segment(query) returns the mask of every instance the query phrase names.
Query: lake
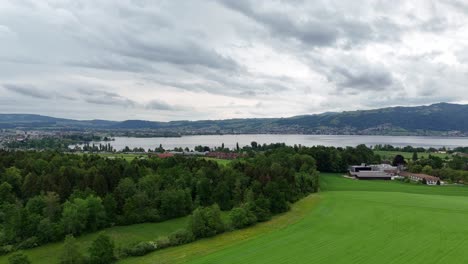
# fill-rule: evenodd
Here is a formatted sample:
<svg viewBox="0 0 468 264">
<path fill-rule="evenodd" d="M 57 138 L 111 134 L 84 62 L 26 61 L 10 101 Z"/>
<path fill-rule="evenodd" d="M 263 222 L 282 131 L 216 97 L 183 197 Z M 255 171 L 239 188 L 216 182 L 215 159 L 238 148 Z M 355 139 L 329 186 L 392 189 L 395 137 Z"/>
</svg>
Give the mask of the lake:
<svg viewBox="0 0 468 264">
<path fill-rule="evenodd" d="M 94 142 L 96 145 L 100 143 L 105 144 L 110 143 L 115 149 L 120 150 L 127 146 L 131 148 L 140 147 L 146 149 L 150 148 L 153 149 L 157 147 L 161 144 L 166 149 L 172 149 L 176 147 L 188 147 L 191 149 L 199 145 L 212 147 L 219 146 L 224 143 L 225 147 L 234 148 L 238 142 L 240 146 L 250 145 L 253 140 L 260 144 L 279 143 L 285 143 L 288 145 L 300 144 L 304 146 L 312 146 L 319 145 L 341 147 L 362 145 L 373 146 L 379 144 L 388 144 L 402 147 L 410 145 L 416 147 L 423 147 L 427 148 L 432 147 L 438 148 L 443 147 L 452 148 L 460 146 L 468 146 L 468 138 L 456 137 L 435 137 L 401 136 L 372 136 L 350 135 L 288 135 L 266 134 L 243 134 L 241 135 L 208 135 L 186 136 L 175 138 L 146 138 L 124 137 L 116 137 L 115 141 L 105 142 Z"/>
</svg>

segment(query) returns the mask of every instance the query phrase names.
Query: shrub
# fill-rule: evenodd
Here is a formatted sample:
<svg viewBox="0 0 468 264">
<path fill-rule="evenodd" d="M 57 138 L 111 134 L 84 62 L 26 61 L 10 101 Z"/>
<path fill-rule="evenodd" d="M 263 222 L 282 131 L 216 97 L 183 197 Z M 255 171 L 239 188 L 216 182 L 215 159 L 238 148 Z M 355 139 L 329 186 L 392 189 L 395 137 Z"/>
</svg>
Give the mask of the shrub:
<svg viewBox="0 0 468 264">
<path fill-rule="evenodd" d="M 158 238 L 156 241 L 157 248 L 160 249 L 166 248 L 171 246 L 171 244 L 168 238 L 166 237 L 160 237 L 162 238 Z"/>
<path fill-rule="evenodd" d="M 185 229 L 180 229 L 170 234 L 168 238 L 170 242 L 171 246 L 175 246 L 189 243 L 195 240 L 193 233 Z"/>
<path fill-rule="evenodd" d="M 126 250 L 127 255 L 130 256 L 142 256 L 154 251 L 158 248 L 156 243 L 151 241 L 147 241 L 149 242 L 142 242 L 138 243 L 132 247 Z"/>
<path fill-rule="evenodd" d="M 27 256 L 22 253 L 18 252 L 20 253 L 16 253 L 9 257 L 8 260 L 9 264 L 29 264 L 31 263 Z"/>
<path fill-rule="evenodd" d="M 39 245 L 39 239 L 37 237 L 33 236 L 25 240 L 18 244 L 17 248 L 20 249 L 27 249 L 31 248 L 36 247 Z"/>
<path fill-rule="evenodd" d="M 200 238 L 213 236 L 220 233 L 224 232 L 225 228 L 224 222 L 222 221 L 220 208 L 215 203 L 215 205 L 208 207 L 197 208 L 193 213 L 191 217 L 189 225 L 190 231 L 194 234 L 195 238 Z"/>
<path fill-rule="evenodd" d="M 14 251 L 14 246 L 12 245 L 4 245 L 6 246 L 1 246 L 0 249 L 0 256 L 8 254 Z"/>
<path fill-rule="evenodd" d="M 101 234 L 96 238 L 98 239 L 94 240 L 90 248 L 89 249 L 89 257 L 90 255 L 89 262 L 91 264 L 107 264 L 111 263 L 115 260 L 114 251 L 114 244 L 112 240 L 111 240 L 109 236 L 102 234 Z"/>
<path fill-rule="evenodd" d="M 257 218 L 256 217 L 251 211 L 244 207 L 238 207 L 234 209 L 229 213 L 229 217 L 231 221 L 231 224 L 233 228 L 238 229 L 249 226 L 257 222 Z"/>
</svg>

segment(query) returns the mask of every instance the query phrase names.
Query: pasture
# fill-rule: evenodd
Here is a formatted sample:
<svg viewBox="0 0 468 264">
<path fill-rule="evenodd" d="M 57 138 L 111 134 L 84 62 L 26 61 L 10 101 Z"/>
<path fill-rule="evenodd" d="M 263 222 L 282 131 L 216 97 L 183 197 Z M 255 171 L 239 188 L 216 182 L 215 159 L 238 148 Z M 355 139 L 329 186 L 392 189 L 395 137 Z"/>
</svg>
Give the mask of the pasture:
<svg viewBox="0 0 468 264">
<path fill-rule="evenodd" d="M 160 250 L 142 257 L 125 258 L 117 263 L 140 263 L 190 263 L 195 264 L 232 263 L 267 264 L 276 263 L 287 264 L 291 263 L 356 264 L 390 263 L 394 264 L 461 263 L 468 263 L 468 251 L 464 250 L 468 243 L 468 226 L 464 224 L 468 219 L 468 188 L 461 186 L 428 186 L 389 181 L 360 181 L 344 178 L 337 174 L 321 174 L 321 192 L 307 197 L 292 205 L 291 211 L 275 217 L 271 220 L 245 229 L 229 232 L 210 238 L 197 241 L 186 245 Z M 186 225 L 187 217 L 161 223 L 109 228 L 105 232 L 112 236 L 117 245 L 126 245 L 138 241 L 154 240 Z M 58 263 L 58 257 L 62 247 L 60 242 L 25 251 L 33 263 Z M 77 238 L 79 245 L 84 251 L 98 234 L 94 233 Z M 0 264 L 7 263 L 7 257 L 3 256 L 0 260 Z"/>
<path fill-rule="evenodd" d="M 468 252 L 463 249 L 467 246 L 468 227 L 464 224 L 468 218 L 468 188 L 455 186 L 426 186 L 384 181 L 358 181 L 344 178 L 334 174 L 322 174 L 322 193 L 312 200 L 310 197 L 299 202 L 305 204 L 303 210 L 299 215 L 304 218 L 270 232 L 255 234 L 251 237 L 244 237 L 242 241 L 234 240 L 237 231 L 177 248 L 160 251 L 140 258 L 126 259 L 123 263 L 165 263 L 186 263 L 201 264 L 224 263 L 283 263 L 344 263 L 403 263 L 466 263 L 468 259 Z M 250 228 L 256 230 L 260 225 Z"/>
<path fill-rule="evenodd" d="M 129 245 L 136 242 L 154 240 L 158 237 L 167 235 L 172 232 L 186 227 L 188 220 L 188 216 L 159 223 L 148 223 L 108 228 L 102 231 L 100 231 L 108 235 L 114 240 L 116 247 Z M 52 264 L 59 263 L 60 254 L 63 249 L 63 243 L 53 243 L 35 248 L 22 251 L 29 257 L 33 264 L 35 263 Z M 98 236 L 99 232 L 87 234 L 75 238 L 81 251 L 85 252 L 92 242 Z M 0 264 L 8 264 L 8 255 L 6 256 L 0 256 Z"/>
</svg>

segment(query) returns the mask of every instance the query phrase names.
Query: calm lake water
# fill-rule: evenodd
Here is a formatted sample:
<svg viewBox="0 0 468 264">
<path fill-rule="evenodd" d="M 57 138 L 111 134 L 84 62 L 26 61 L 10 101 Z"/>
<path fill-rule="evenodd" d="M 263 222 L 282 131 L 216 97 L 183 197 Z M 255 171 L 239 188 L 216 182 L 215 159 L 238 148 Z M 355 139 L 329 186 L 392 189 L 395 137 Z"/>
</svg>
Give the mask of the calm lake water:
<svg viewBox="0 0 468 264">
<path fill-rule="evenodd" d="M 259 134 L 257 135 L 213 135 L 191 136 L 185 136 L 178 138 L 145 138 L 123 137 L 116 137 L 115 141 L 107 142 L 95 142 L 95 144 L 105 144 L 110 143 L 115 149 L 120 150 L 127 146 L 131 148 L 138 147 L 154 149 L 161 144 L 166 149 L 172 149 L 176 147 L 188 147 L 191 149 L 199 145 L 212 147 L 219 146 L 224 143 L 225 147 L 234 148 L 238 142 L 240 146 L 250 145 L 253 140 L 260 144 L 279 143 L 285 143 L 288 145 L 300 144 L 306 146 L 322 145 L 339 147 L 354 146 L 361 144 L 372 146 L 379 144 L 389 144 L 395 146 L 406 146 L 410 145 L 416 147 L 436 147 L 434 148 L 445 147 L 452 148 L 460 146 L 468 146 L 468 138 L 452 137 L 427 137 L 405 136 L 369 136 L 347 135 L 279 135 Z"/>
</svg>

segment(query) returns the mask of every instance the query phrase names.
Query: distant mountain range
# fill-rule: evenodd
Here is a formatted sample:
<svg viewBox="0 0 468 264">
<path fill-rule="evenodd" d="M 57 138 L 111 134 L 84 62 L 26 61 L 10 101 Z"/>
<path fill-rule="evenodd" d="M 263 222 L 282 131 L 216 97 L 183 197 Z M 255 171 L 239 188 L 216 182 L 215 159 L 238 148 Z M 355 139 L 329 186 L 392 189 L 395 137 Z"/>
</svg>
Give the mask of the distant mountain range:
<svg viewBox="0 0 468 264">
<path fill-rule="evenodd" d="M 341 134 L 346 135 L 350 134 L 373 135 L 437 135 L 468 136 L 468 105 L 441 103 L 427 106 L 409 107 L 394 107 L 371 110 L 355 111 L 298 116 L 287 118 L 262 118 L 240 119 L 214 120 L 158 122 L 139 120 L 116 121 L 96 120 L 75 120 L 28 114 L 0 114 L 0 129 L 23 129 L 27 130 L 38 129 L 69 130 L 141 130 L 176 133 L 181 135 L 200 134 L 229 134 L 252 133 L 317 134 Z"/>
</svg>

